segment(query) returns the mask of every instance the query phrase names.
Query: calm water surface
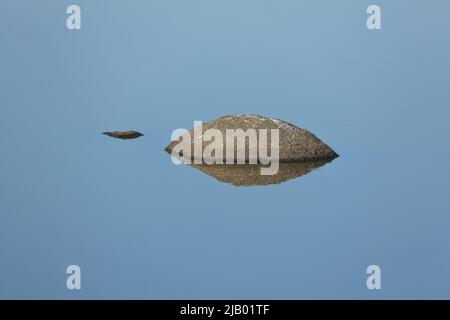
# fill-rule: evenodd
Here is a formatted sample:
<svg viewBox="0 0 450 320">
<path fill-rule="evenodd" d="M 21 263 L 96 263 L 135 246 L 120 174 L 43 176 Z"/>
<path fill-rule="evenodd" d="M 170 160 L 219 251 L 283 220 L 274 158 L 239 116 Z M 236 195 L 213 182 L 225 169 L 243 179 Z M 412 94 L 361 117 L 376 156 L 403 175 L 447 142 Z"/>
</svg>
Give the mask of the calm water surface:
<svg viewBox="0 0 450 320">
<path fill-rule="evenodd" d="M 367 2 L 345 1 L 187 1 L 76 1 L 82 8 L 82 31 L 68 31 L 65 27 L 65 10 L 70 2 L 43 1 L 36 2 L 2 1 L 0 8 L 0 132 L 0 298 L 251 298 L 255 299 L 344 298 L 450 298 L 450 203 L 447 198 L 450 189 L 449 148 L 450 52 L 448 15 L 449 1 L 377 1 L 382 9 L 382 31 L 369 32 L 365 25 Z M 234 187 L 188 166 L 174 166 L 164 149 L 174 128 L 192 128 L 194 120 L 207 121 L 228 114 L 255 113 L 283 119 L 311 131 L 341 155 L 336 160 L 304 176 L 271 186 Z M 82 267 L 82 290 L 76 292 L 65 289 L 66 267 L 72 263 Z M 382 266 L 382 291 L 366 289 L 366 268 L 373 263 Z M 138 130 L 146 135 L 138 139 L 126 141 L 112 139 L 100 133 L 113 130 Z"/>
</svg>

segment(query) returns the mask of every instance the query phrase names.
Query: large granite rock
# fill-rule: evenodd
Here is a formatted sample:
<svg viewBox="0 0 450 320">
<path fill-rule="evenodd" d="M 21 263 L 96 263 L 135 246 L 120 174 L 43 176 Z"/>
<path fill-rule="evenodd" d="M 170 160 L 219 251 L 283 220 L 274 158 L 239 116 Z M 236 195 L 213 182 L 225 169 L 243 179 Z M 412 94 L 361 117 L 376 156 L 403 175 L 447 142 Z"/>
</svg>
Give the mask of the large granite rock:
<svg viewBox="0 0 450 320">
<path fill-rule="evenodd" d="M 270 129 L 279 129 L 279 162 L 292 162 L 322 160 L 331 160 L 339 156 L 337 153 L 313 134 L 305 129 L 300 128 L 285 121 L 257 115 L 232 115 L 223 117 L 203 124 L 203 132 L 209 129 L 217 129 L 221 131 L 223 135 L 225 144 L 226 129 L 239 129 L 246 130 L 251 128 L 256 129 L 268 129 L 268 147 L 269 153 L 271 152 Z M 172 153 L 172 149 L 177 145 L 178 141 L 172 141 L 166 148 L 167 153 Z M 192 151 L 194 143 L 193 134 L 194 130 L 190 131 L 192 143 Z M 207 145 L 211 142 L 203 142 L 203 150 Z M 246 152 L 246 160 L 248 160 L 248 152 Z M 224 151 L 226 147 L 224 144 Z"/>
</svg>

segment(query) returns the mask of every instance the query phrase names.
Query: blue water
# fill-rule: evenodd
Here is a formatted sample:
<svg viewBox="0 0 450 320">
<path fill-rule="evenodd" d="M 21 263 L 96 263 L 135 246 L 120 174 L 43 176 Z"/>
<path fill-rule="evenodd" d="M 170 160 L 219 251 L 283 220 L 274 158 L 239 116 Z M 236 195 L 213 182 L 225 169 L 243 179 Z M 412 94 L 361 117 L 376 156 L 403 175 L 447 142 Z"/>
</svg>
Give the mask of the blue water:
<svg viewBox="0 0 450 320">
<path fill-rule="evenodd" d="M 0 0 L 0 298 L 117 298 L 160 299 L 181 298 L 266 299 L 335 298 L 450 298 L 450 200 L 450 142 L 450 54 L 449 1 L 376 1 L 382 11 L 382 31 L 369 31 L 366 27 L 366 9 L 373 1 L 226 0 L 52 1 Z M 188 166 L 174 166 L 164 149 L 174 128 L 192 128 L 194 119 L 206 121 L 235 113 L 255 113 L 279 118 L 310 130 L 340 154 L 337 160 L 299 179 L 268 187 L 236 187 L 222 183 Z M 75 2 L 82 10 L 82 30 L 69 31 L 66 27 L 66 7 Z M 82 269 L 82 290 L 67 290 L 65 268 L 74 263 Z M 374 263 L 382 269 L 381 291 L 366 289 L 366 268 Z M 109 130 L 139 130 L 146 136 L 128 141 L 112 139 L 100 133 Z"/>
</svg>

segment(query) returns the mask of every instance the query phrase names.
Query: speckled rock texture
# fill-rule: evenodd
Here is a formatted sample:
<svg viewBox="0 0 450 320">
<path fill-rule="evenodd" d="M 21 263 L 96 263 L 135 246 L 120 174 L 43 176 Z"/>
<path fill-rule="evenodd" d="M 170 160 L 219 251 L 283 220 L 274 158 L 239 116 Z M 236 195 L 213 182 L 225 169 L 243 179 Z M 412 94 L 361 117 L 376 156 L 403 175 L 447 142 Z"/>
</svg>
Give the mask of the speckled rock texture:
<svg viewBox="0 0 450 320">
<path fill-rule="evenodd" d="M 229 115 L 203 124 L 203 132 L 211 128 L 220 130 L 223 135 L 225 144 L 226 129 L 243 129 L 244 131 L 251 128 L 256 129 L 268 129 L 268 149 L 270 154 L 271 148 L 270 129 L 279 129 L 279 162 L 293 162 L 319 160 L 330 160 L 339 157 L 337 153 L 313 134 L 307 130 L 298 127 L 285 121 L 258 115 Z M 179 141 L 172 141 L 166 148 L 167 152 L 171 153 L 173 148 Z M 194 142 L 193 135 L 193 130 L 190 131 L 192 139 L 192 151 Z M 210 142 L 203 142 L 204 149 Z M 248 152 L 246 152 L 246 160 L 248 160 Z M 224 151 L 226 147 L 224 144 Z"/>
</svg>

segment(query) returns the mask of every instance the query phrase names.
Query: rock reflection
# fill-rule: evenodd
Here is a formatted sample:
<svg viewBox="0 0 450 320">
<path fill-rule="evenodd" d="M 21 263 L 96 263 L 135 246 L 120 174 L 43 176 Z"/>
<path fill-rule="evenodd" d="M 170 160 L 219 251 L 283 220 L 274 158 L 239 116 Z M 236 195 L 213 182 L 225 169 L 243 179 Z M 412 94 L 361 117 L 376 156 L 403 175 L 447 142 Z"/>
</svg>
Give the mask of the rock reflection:
<svg viewBox="0 0 450 320">
<path fill-rule="evenodd" d="M 323 166 L 333 160 L 331 159 L 327 160 L 287 163 L 280 163 L 278 173 L 274 175 L 261 175 L 261 165 L 257 164 L 242 164 L 220 165 L 215 164 L 211 165 L 203 164 L 191 164 L 191 166 L 213 177 L 219 181 L 237 186 L 260 186 L 284 183 L 285 182 L 302 176 L 309 173 L 314 170 Z"/>
</svg>

